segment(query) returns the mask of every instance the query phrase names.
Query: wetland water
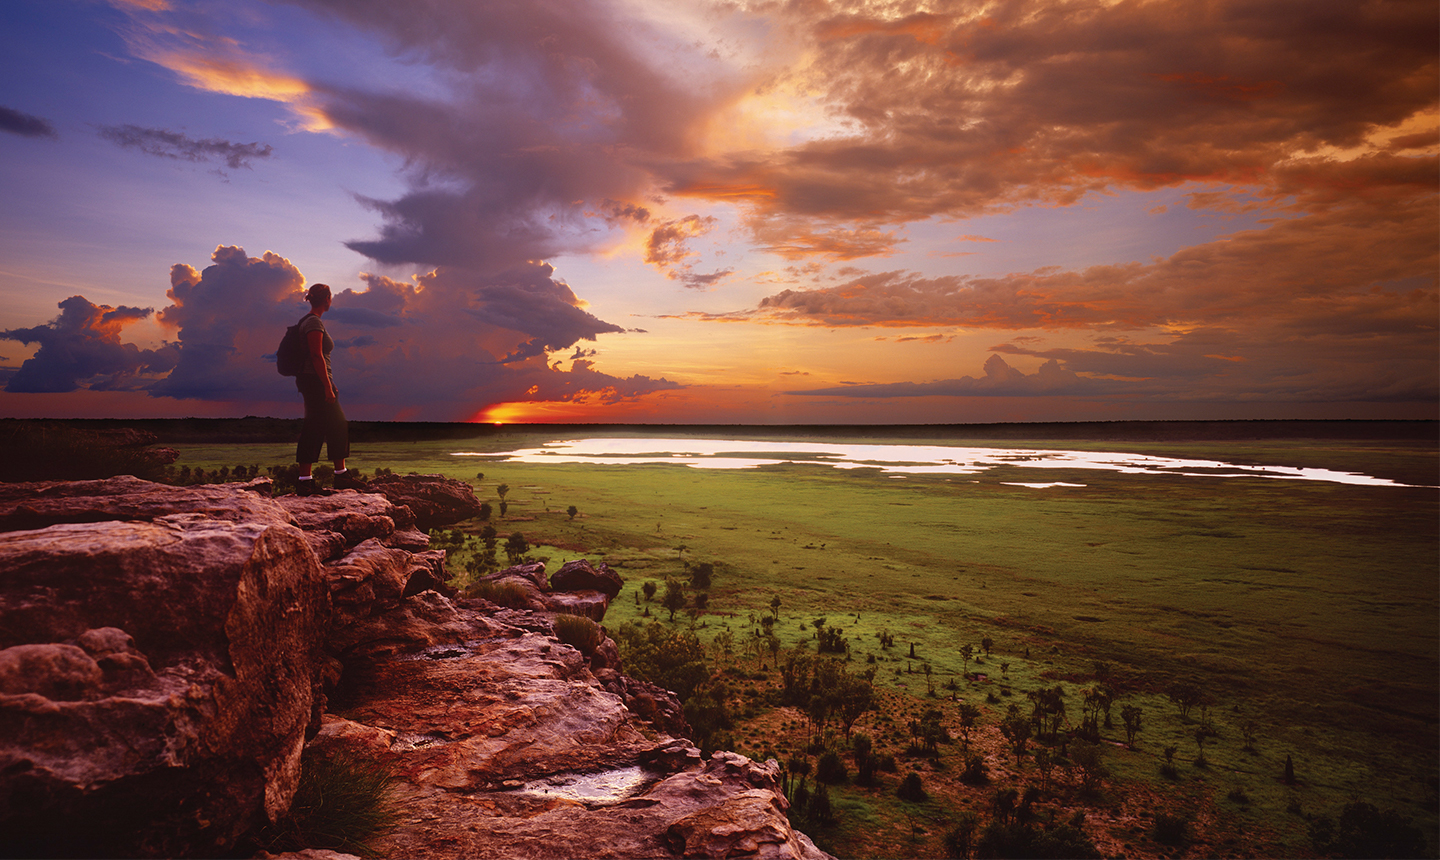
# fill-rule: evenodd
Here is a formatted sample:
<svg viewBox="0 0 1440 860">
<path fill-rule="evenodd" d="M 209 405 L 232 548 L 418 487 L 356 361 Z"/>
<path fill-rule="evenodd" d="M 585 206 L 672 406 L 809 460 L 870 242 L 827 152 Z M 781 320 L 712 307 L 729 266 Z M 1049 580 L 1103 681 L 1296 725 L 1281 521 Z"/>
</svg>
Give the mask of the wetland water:
<svg viewBox="0 0 1440 860">
<path fill-rule="evenodd" d="M 911 444 L 852 444 L 823 441 L 765 441 L 638 437 L 634 438 L 585 438 L 550 442 L 540 446 L 504 452 L 453 452 L 456 457 L 479 457 L 491 462 L 609 465 L 672 464 L 711 469 L 741 469 L 780 464 L 812 464 L 844 469 L 873 468 L 898 478 L 908 475 L 981 475 L 1001 467 L 1033 468 L 1039 470 L 1100 470 L 1126 474 L 1175 476 L 1240 477 L 1321 481 L 1353 485 L 1401 487 L 1414 486 L 1363 474 L 1316 468 L 1241 465 L 1209 460 L 1169 458 L 1137 454 L 1018 448 L 970 447 Z M 1037 488 L 1086 486 L 1073 483 L 1037 480 L 1033 482 L 1005 481 L 1000 483 Z"/>
</svg>

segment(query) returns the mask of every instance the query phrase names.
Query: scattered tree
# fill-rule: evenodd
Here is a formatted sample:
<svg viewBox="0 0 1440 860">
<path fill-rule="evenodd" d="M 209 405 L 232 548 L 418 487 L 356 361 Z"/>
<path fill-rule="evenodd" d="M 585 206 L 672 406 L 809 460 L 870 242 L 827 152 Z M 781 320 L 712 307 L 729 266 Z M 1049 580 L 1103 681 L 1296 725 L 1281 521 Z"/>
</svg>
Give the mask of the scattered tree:
<svg viewBox="0 0 1440 860">
<path fill-rule="evenodd" d="M 1259 733 L 1260 729 L 1259 725 L 1253 720 L 1249 720 L 1242 724 L 1241 731 L 1244 738 L 1243 750 L 1251 752 L 1255 752 L 1256 750 L 1254 745 Z"/>
<path fill-rule="evenodd" d="M 1108 773 L 1102 759 L 1102 747 L 1098 744 L 1075 738 L 1070 745 L 1070 757 L 1080 771 L 1083 791 L 1091 792 Z"/>
<path fill-rule="evenodd" d="M 1019 765 L 1026 751 L 1027 744 L 1032 732 L 1030 720 L 1020 714 L 1017 706 L 1011 704 L 1009 713 L 1000 725 L 1001 734 L 1010 742 Z"/>
<path fill-rule="evenodd" d="M 978 707 L 965 703 L 961 703 L 958 708 L 962 747 L 964 751 L 969 752 L 970 732 L 975 727 L 981 713 Z"/>
<path fill-rule="evenodd" d="M 1033 757 L 1034 762 L 1041 775 L 1041 786 L 1042 790 L 1048 790 L 1049 786 L 1049 775 L 1055 763 L 1053 757 L 1048 749 L 1041 747 L 1036 750 Z"/>
<path fill-rule="evenodd" d="M 570 505 L 567 509 L 567 513 L 570 521 L 572 521 L 578 513 L 578 508 L 574 505 Z"/>
<path fill-rule="evenodd" d="M 1193 707 L 1202 703 L 1204 696 L 1201 690 L 1193 684 L 1180 682 L 1171 685 L 1167 692 L 1168 697 L 1179 709 L 1182 718 L 1188 718 Z"/>
<path fill-rule="evenodd" d="M 1057 685 L 1052 688 L 1043 688 L 1028 692 L 1027 696 L 1033 704 L 1032 719 L 1034 723 L 1035 735 L 1042 738 L 1055 738 L 1066 715 L 1066 707 L 1064 701 L 1065 692 L 1061 686 Z"/>
<path fill-rule="evenodd" d="M 1131 705 L 1127 705 L 1122 708 L 1121 714 L 1127 737 L 1127 745 L 1133 748 L 1136 734 L 1141 730 L 1143 712 L 1141 708 Z"/>
<path fill-rule="evenodd" d="M 511 565 L 521 564 L 531 547 L 520 532 L 514 532 L 507 539 L 504 550 Z"/>
<path fill-rule="evenodd" d="M 987 657 L 990 656 L 993 645 L 993 639 L 987 636 L 982 638 L 981 643 L 981 647 Z"/>
<path fill-rule="evenodd" d="M 687 600 L 683 584 L 673 579 L 667 579 L 662 604 L 670 613 L 669 620 L 673 622 L 675 613 L 686 605 Z"/>
<path fill-rule="evenodd" d="M 862 733 L 856 733 L 852 739 L 852 750 L 857 770 L 856 782 L 863 786 L 872 786 L 876 783 L 875 774 L 878 762 L 873 754 L 873 742 L 869 735 Z"/>
<path fill-rule="evenodd" d="M 646 602 L 650 602 L 654 597 L 657 591 L 657 584 L 652 581 L 647 581 L 642 585 L 642 589 L 644 596 Z"/>
<path fill-rule="evenodd" d="M 690 583 L 693 588 L 700 590 L 708 590 L 711 585 L 715 565 L 711 562 L 700 562 L 690 567 Z"/>
<path fill-rule="evenodd" d="M 967 811 L 958 814 L 954 819 L 954 824 L 944 837 L 944 845 L 948 856 L 965 860 L 972 856 L 976 832 L 978 828 L 978 818 L 974 813 Z"/>
</svg>

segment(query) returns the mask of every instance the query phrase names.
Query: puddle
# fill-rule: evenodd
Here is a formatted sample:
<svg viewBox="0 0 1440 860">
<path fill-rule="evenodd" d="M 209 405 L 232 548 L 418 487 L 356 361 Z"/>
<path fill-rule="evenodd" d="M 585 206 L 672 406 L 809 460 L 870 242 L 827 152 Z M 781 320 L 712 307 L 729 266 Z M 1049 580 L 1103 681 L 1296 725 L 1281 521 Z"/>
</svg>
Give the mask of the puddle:
<svg viewBox="0 0 1440 860">
<path fill-rule="evenodd" d="M 1131 474 L 1221 478 L 1252 477 L 1286 480 L 1306 480 L 1358 485 L 1399 487 L 1407 485 L 1368 475 L 1315 468 L 1240 465 L 1215 461 L 1162 457 L 1114 452 L 987 448 L 914 444 L 849 444 L 818 441 L 760 443 L 688 438 L 591 438 L 548 442 L 540 447 L 490 454 L 453 452 L 452 457 L 477 457 L 490 462 L 555 463 L 603 465 L 677 464 L 693 468 L 746 469 L 783 464 L 812 464 L 844 469 L 878 469 L 894 478 L 910 475 L 981 474 L 1000 466 L 1036 469 L 1089 469 Z M 1077 486 L 1061 482 L 1017 482 L 1019 486 L 1038 488 Z"/>
<path fill-rule="evenodd" d="M 527 783 L 520 788 L 521 793 L 544 797 L 564 799 L 594 804 L 617 803 L 627 800 L 649 785 L 655 777 L 637 765 L 624 768 L 588 774 L 562 774 Z"/>
<path fill-rule="evenodd" d="M 449 738 L 439 734 L 431 733 L 418 734 L 412 733 L 403 733 L 395 736 L 390 745 L 390 749 L 395 752 L 402 752 L 425 748 L 434 745 L 448 742 Z"/>
</svg>

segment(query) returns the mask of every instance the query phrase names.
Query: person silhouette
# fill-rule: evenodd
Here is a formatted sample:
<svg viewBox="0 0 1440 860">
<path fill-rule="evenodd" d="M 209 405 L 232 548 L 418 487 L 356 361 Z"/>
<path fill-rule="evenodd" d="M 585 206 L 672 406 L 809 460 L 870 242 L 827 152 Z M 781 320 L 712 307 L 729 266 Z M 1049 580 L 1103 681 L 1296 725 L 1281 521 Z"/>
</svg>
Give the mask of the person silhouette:
<svg viewBox="0 0 1440 860">
<path fill-rule="evenodd" d="M 347 468 L 346 461 L 350 452 L 347 420 L 339 404 L 329 358 L 334 344 L 321 319 L 332 303 L 331 287 L 317 282 L 306 291 L 305 297 L 312 307 L 299 324 L 308 349 L 308 360 L 294 379 L 304 401 L 304 419 L 295 454 L 299 468 L 297 495 L 310 496 L 322 491 L 313 475 L 313 465 L 320 457 L 322 444 L 333 464 L 335 489 L 367 490 L 368 486 Z"/>
</svg>

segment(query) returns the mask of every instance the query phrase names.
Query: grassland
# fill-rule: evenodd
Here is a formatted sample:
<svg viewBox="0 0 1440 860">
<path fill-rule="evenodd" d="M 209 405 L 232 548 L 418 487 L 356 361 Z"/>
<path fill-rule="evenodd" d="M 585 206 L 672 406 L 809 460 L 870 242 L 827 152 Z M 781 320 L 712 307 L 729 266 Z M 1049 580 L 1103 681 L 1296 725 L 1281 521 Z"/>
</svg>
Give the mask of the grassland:
<svg viewBox="0 0 1440 860">
<path fill-rule="evenodd" d="M 444 474 L 470 481 L 498 509 L 497 484 L 509 484 L 508 517 L 496 524 L 502 535 L 518 530 L 555 564 L 581 555 L 615 564 L 628 583 L 606 618 L 610 627 L 641 617 L 640 584 L 680 575 L 685 560 L 717 563 L 708 611 L 693 623 L 703 639 L 728 628 L 740 639 L 779 596 L 778 632 L 786 646 L 812 647 L 814 617 L 843 629 L 858 670 L 874 655 L 886 704 L 858 724 L 881 746 L 903 747 L 904 723 L 937 703 L 953 725 L 951 696 L 982 707 L 981 740 L 995 782 L 981 790 L 957 782 L 958 752 L 948 748 L 937 764 L 913 762 L 935 788 L 927 805 L 895 799 L 893 775 L 880 790 L 844 785 L 834 795 L 840 821 L 815 838 L 843 856 L 944 856 L 940 837 L 955 809 L 971 808 L 985 816 L 994 787 L 1035 778 L 1001 748 L 994 728 L 1009 703 L 1042 686 L 1065 684 L 1078 722 L 1078 690 L 1093 683 L 1097 661 L 1108 665 L 1111 683 L 1146 716 L 1135 750 L 1124 748 L 1122 731 L 1106 731 L 1110 777 L 1101 796 L 1086 799 L 1088 829 L 1106 853 L 1139 856 L 1307 856 L 1306 814 L 1334 813 L 1355 798 L 1396 809 L 1422 826 L 1433 852 L 1437 842 L 1437 699 L 1440 693 L 1440 501 L 1434 445 L 1293 440 L 1240 443 L 1029 443 L 1033 445 L 1359 471 L 1430 488 L 1367 487 L 1273 479 L 1141 476 L 1077 470 L 996 469 L 979 476 L 890 477 L 876 471 L 787 464 L 737 472 L 658 466 L 525 465 L 451 456 L 455 450 L 502 451 L 536 444 L 541 437 L 516 431 L 465 442 L 379 442 L 356 452 L 355 466 Z M 793 756 L 804 743 L 800 714 L 753 707 L 734 733 L 741 751 Z M 1175 681 L 1193 682 L 1211 696 L 1217 736 L 1204 746 L 1208 767 L 1195 767 L 1194 717 L 1183 718 L 1163 692 Z M 181 466 L 287 463 L 290 445 L 181 445 Z M 1174 809 L 1194 820 L 1195 836 L 1184 848 L 1155 844 L 1147 832 L 1159 809 Z M 993 655 L 962 678 L 961 645 L 993 639 Z M 758 692 L 768 676 L 742 657 L 730 670 Z M 1176 781 L 1160 777 L 1161 749 L 1178 746 Z M 1002 483 L 1042 480 L 1086 485 L 1038 490 Z M 929 699 L 922 664 L 929 663 L 941 700 Z M 1293 759 L 1298 785 L 1280 781 L 1286 755 Z M 1242 724 L 1258 729 L 1253 751 L 1243 749 Z M 881 631 L 895 635 L 895 647 L 880 648 Z"/>
</svg>

